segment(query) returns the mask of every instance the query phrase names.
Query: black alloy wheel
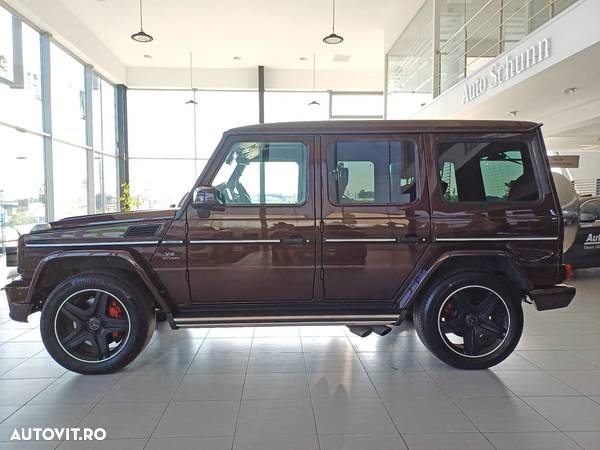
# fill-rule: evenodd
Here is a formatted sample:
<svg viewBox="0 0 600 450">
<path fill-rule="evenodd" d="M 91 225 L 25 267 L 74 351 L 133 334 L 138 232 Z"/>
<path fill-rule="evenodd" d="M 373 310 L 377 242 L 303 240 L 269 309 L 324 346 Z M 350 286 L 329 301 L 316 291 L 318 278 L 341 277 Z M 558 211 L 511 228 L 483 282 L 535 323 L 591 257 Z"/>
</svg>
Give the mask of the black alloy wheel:
<svg viewBox="0 0 600 450">
<path fill-rule="evenodd" d="M 114 274 L 105 270 L 101 272 L 86 272 L 72 276 L 59 283 L 45 299 L 40 320 L 40 331 L 43 342 L 50 356 L 66 369 L 83 374 L 103 374 L 116 372 L 130 363 L 136 358 L 148 343 L 155 328 L 156 318 L 154 303 L 143 286 L 132 274 Z"/>
<path fill-rule="evenodd" d="M 467 357 L 479 357 L 488 355 L 500 347 L 507 336 L 507 332 L 510 327 L 510 317 L 508 308 L 504 300 L 494 291 L 488 287 L 472 285 L 462 287 L 451 293 L 444 301 L 439 311 L 438 328 L 443 340 L 451 350 Z"/>
<path fill-rule="evenodd" d="M 105 291 L 91 289 L 87 289 L 73 294 L 66 299 L 59 308 L 55 318 L 55 331 L 57 340 L 66 353 L 79 361 L 92 362 L 103 362 L 117 355 L 125 345 L 129 337 L 130 321 L 127 310 L 122 301 Z"/>
<path fill-rule="evenodd" d="M 413 315 L 415 328 L 422 342 L 440 359 L 453 367 L 471 370 L 485 369 L 500 363 L 510 355 L 520 340 L 523 327 L 522 301 L 524 294 L 515 281 L 504 276 L 471 269 L 454 272 L 435 280 L 424 293 L 422 299 L 414 306 Z"/>
</svg>

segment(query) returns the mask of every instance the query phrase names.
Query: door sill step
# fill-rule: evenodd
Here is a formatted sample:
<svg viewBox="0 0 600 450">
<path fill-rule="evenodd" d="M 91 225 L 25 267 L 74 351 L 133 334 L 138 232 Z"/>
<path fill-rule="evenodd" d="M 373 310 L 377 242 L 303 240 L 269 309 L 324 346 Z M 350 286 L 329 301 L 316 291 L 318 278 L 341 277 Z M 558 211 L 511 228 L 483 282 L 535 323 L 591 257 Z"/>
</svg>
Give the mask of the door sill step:
<svg viewBox="0 0 600 450">
<path fill-rule="evenodd" d="M 401 314 L 397 314 L 349 315 L 329 315 L 267 316 L 225 317 L 174 317 L 170 313 L 168 317 L 171 328 L 175 329 L 180 328 L 207 327 L 233 327 L 256 326 L 287 326 L 310 325 L 390 325 L 395 324 L 401 320 Z"/>
</svg>

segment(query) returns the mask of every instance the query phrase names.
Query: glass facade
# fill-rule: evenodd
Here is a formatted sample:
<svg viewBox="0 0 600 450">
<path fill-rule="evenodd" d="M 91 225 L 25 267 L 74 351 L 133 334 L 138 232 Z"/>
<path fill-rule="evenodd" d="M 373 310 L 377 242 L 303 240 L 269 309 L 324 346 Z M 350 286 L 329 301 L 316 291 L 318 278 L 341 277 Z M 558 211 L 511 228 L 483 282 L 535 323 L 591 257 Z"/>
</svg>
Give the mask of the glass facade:
<svg viewBox="0 0 600 450">
<path fill-rule="evenodd" d="M 408 117 L 433 98 L 433 0 L 427 0 L 389 52 L 387 56 L 387 116 L 400 119 Z"/>
<path fill-rule="evenodd" d="M 577 0 L 436 0 L 428 0 L 394 45 L 387 55 L 387 118 L 407 118 L 424 106 L 431 99 L 455 85 L 504 52 L 512 48 L 530 33 L 573 4 Z M 439 29 L 434 18 L 434 10 L 437 4 Z"/>
<path fill-rule="evenodd" d="M 219 91 L 161 90 L 129 90 L 127 94 L 129 174 L 132 195 L 140 200 L 140 209 L 157 209 L 176 205 L 198 177 L 217 146 L 224 131 L 234 127 L 259 123 L 258 91 Z M 360 118 L 383 118 L 383 95 L 379 93 L 292 92 L 266 91 L 265 96 L 265 123 L 274 122 Z M 166 177 L 170 182 L 157 184 L 157 177 Z M 186 103 L 195 98 L 196 105 Z M 315 100 L 318 104 L 310 105 Z"/>
<path fill-rule="evenodd" d="M 70 216 L 118 209 L 118 201 L 115 88 L 62 48 L 50 38 L 22 21 L 20 17 L 0 6 L 0 53 L 2 57 L 0 68 L 0 267 L 5 247 L 15 245 L 19 234 L 26 233 L 36 224 Z M 97 202 L 88 202 L 95 197 Z"/>
<path fill-rule="evenodd" d="M 129 90 L 127 95 L 128 124 L 129 174 L 132 195 L 141 201 L 140 208 L 145 209 L 167 208 L 178 203 L 200 174 L 221 138 L 223 132 L 232 127 L 258 123 L 258 93 L 250 91 L 213 91 L 133 90 Z M 166 183 L 156 184 L 157 178 L 170 180 Z M 187 102 L 195 98 L 196 105 Z"/>
</svg>

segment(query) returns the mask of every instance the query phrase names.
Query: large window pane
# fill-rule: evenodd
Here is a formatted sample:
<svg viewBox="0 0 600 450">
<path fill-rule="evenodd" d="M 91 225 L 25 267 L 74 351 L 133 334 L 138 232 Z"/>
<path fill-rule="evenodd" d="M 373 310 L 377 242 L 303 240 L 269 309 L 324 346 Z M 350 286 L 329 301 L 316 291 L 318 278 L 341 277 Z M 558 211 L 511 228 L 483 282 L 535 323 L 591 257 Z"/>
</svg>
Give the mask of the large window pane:
<svg viewBox="0 0 600 450">
<path fill-rule="evenodd" d="M 18 132 L 0 125 L 0 248 L 4 245 L 12 246 L 16 245 L 19 234 L 26 233 L 37 223 L 45 222 L 46 211 L 45 204 L 44 162 L 43 153 L 43 138 L 31 134 Z"/>
<path fill-rule="evenodd" d="M 132 196 L 139 198 L 141 202 L 139 209 L 157 209 L 168 208 L 172 205 L 177 205 L 181 199 L 192 187 L 196 179 L 194 172 L 193 160 L 146 160 L 134 159 L 129 161 L 129 171 Z M 203 167 L 199 161 L 199 171 Z M 168 182 L 161 182 L 167 177 Z"/>
<path fill-rule="evenodd" d="M 40 55 L 40 34 L 21 22 L 13 23 L 13 17 L 7 10 L 0 8 L 0 52 L 6 60 L 0 67 L 0 121 L 38 131 L 42 131 L 41 84 Z M 13 52 L 13 45 L 22 46 L 22 60 L 17 60 Z M 13 32 L 20 27 L 22 36 L 21 42 L 13 42 Z"/>
<path fill-rule="evenodd" d="M 103 176 L 104 212 L 113 212 L 119 210 L 117 172 L 117 160 L 116 158 L 104 155 L 103 158 Z"/>
<path fill-rule="evenodd" d="M 329 94 L 325 92 L 265 92 L 265 122 L 311 121 L 312 120 L 329 120 Z M 318 104 L 310 105 L 315 100 Z"/>
<path fill-rule="evenodd" d="M 85 94 L 84 71 L 83 65 L 55 45 L 51 43 L 51 81 L 52 105 L 52 115 L 53 137 L 82 145 L 86 145 L 85 104 Z"/>
<path fill-rule="evenodd" d="M 71 216 L 82 215 L 87 214 L 87 150 L 81 148 L 68 145 L 55 141 L 53 144 L 53 170 L 55 219 L 59 219 Z"/>
<path fill-rule="evenodd" d="M 185 103 L 193 97 L 191 91 L 161 91 L 129 90 L 127 94 L 128 104 L 128 145 L 130 157 L 194 157 L 194 125 L 193 106 Z"/>
<path fill-rule="evenodd" d="M 115 99 L 115 90 L 113 86 L 104 80 L 101 80 L 102 106 L 102 151 L 107 154 L 116 155 L 117 151 L 116 144 L 116 132 Z"/>
<path fill-rule="evenodd" d="M 331 111 L 332 117 L 338 116 L 345 117 L 350 117 L 354 116 L 361 117 L 383 117 L 384 110 L 383 99 L 383 95 L 378 93 L 372 94 L 364 94 L 334 93 L 331 97 Z"/>
<path fill-rule="evenodd" d="M 224 131 L 234 127 L 258 123 L 258 92 L 211 91 L 197 91 L 196 96 L 198 104 L 196 108 L 197 120 L 197 158 L 210 158 L 221 138 Z"/>
<path fill-rule="evenodd" d="M 96 212 L 112 212 L 117 211 L 119 206 L 118 197 L 117 174 L 117 158 L 96 153 L 94 155 L 94 185 Z"/>
</svg>

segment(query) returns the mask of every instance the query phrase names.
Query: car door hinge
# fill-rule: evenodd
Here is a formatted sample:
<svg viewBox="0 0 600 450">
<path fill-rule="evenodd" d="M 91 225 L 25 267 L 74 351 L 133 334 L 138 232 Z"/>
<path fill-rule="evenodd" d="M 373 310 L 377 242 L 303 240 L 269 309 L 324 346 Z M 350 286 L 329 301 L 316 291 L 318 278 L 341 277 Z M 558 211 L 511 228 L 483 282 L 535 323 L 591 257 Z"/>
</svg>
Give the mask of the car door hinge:
<svg viewBox="0 0 600 450">
<path fill-rule="evenodd" d="M 320 232 L 323 233 L 324 233 L 324 223 L 321 219 L 320 224 Z"/>
<path fill-rule="evenodd" d="M 324 280 L 324 270 L 322 267 L 320 270 L 320 279 L 323 280 Z"/>
<path fill-rule="evenodd" d="M 185 278 L 186 282 L 189 282 L 189 270 L 186 270 L 185 273 Z"/>
<path fill-rule="evenodd" d="M 184 230 L 185 230 L 185 234 L 187 237 L 189 230 L 189 224 L 186 220 Z"/>
</svg>

